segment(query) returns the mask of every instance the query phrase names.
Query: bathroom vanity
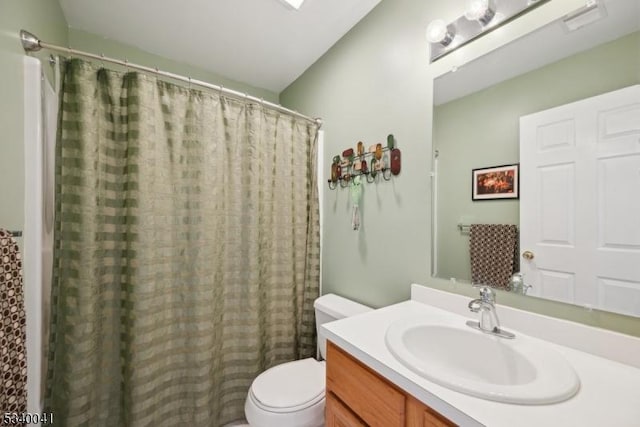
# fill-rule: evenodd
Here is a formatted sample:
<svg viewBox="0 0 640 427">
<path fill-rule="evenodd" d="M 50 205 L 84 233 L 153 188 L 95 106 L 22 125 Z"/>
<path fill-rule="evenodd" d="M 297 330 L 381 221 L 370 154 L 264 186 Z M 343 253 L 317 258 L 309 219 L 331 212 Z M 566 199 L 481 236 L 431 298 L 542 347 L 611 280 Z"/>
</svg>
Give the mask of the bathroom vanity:
<svg viewBox="0 0 640 427">
<path fill-rule="evenodd" d="M 487 399 L 460 392 L 428 378 L 404 364 L 390 351 L 386 336 L 391 326 L 405 320 L 426 316 L 436 324 L 465 324 L 465 320 L 476 320 L 474 313 L 467 313 L 468 298 L 416 285 L 412 286 L 412 300 L 323 325 L 328 340 L 326 398 L 326 426 L 333 426 L 484 426 L 526 426 L 559 425 L 600 426 L 604 425 L 635 426 L 640 418 L 637 393 L 640 388 L 640 339 L 501 306 L 497 308 L 503 327 L 515 333 L 516 337 L 559 355 L 568 363 L 579 379 L 579 389 L 573 391 L 570 397 L 551 404 L 521 404 Z M 455 352 L 464 351 L 479 358 L 481 354 L 471 342 L 467 349 L 451 348 Z M 506 361 L 505 370 L 514 368 Z"/>
<path fill-rule="evenodd" d="M 329 342 L 327 346 L 326 427 L 357 426 L 420 427 L 424 426 L 436 427 L 453 426 L 454 424 L 392 383 L 382 377 L 362 363 L 334 344 Z"/>
</svg>

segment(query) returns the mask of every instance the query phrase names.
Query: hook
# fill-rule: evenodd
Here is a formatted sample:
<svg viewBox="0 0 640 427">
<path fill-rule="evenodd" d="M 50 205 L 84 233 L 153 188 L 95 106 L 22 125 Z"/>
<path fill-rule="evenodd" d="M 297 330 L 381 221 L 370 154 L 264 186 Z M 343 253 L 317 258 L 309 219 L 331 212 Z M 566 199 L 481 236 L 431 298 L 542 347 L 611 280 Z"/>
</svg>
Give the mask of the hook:
<svg viewBox="0 0 640 427">
<path fill-rule="evenodd" d="M 365 173 L 366 177 L 366 181 L 369 183 L 373 183 L 375 180 L 375 176 L 373 176 L 373 174 L 369 172 L 367 172 Z"/>
<path fill-rule="evenodd" d="M 129 73 L 129 67 L 128 60 L 126 59 L 124 60 L 125 64 L 125 69 L 126 73 Z"/>
<path fill-rule="evenodd" d="M 381 174 L 385 181 L 390 181 L 391 179 L 391 169 L 389 168 L 382 168 L 382 174 Z"/>
<path fill-rule="evenodd" d="M 104 61 L 104 57 L 105 57 L 104 53 L 102 53 L 100 54 L 101 58 L 101 67 L 104 68 L 105 68 Z"/>
<path fill-rule="evenodd" d="M 68 58 L 69 60 L 72 59 L 72 49 L 70 45 L 67 48 Z"/>
</svg>

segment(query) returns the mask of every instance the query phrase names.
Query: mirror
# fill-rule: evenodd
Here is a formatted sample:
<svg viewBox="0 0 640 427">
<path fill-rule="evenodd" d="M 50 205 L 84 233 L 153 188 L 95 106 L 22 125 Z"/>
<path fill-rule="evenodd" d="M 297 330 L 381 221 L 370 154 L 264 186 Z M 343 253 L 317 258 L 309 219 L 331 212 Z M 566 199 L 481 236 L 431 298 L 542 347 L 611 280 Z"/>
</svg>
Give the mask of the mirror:
<svg viewBox="0 0 640 427">
<path fill-rule="evenodd" d="M 517 245 L 506 252 L 515 256 L 513 271 L 523 271 L 525 284 L 532 284 L 529 295 L 640 317 L 640 268 L 640 223 L 640 204 L 631 201 L 637 199 L 640 143 L 640 107 L 627 110 L 626 119 L 636 123 L 624 131 L 631 149 L 626 168 L 634 182 L 622 184 L 633 192 L 627 198 L 596 179 L 591 181 L 577 177 L 570 179 L 560 173 L 557 181 L 543 179 L 529 169 L 533 156 L 522 156 L 520 149 L 520 118 L 625 88 L 640 84 L 640 2 L 636 0 L 611 0 L 597 2 L 600 8 L 583 10 L 570 20 L 560 19 L 434 80 L 433 161 L 435 176 L 433 185 L 434 217 L 432 270 L 435 277 L 458 281 L 471 281 L 469 224 L 510 224 L 518 227 Z M 549 211 L 565 216 L 556 225 L 566 221 L 580 223 L 593 209 L 582 210 L 569 202 L 565 190 L 573 185 L 582 192 L 597 194 L 616 206 L 615 215 L 606 212 L 602 206 L 596 208 L 604 216 L 615 218 L 626 208 L 631 226 L 614 232 L 619 234 L 609 249 L 613 252 L 625 249 L 630 253 L 615 270 L 629 270 L 631 278 L 593 277 L 588 296 L 583 291 L 586 282 L 568 270 L 561 261 L 553 268 L 541 268 L 542 257 L 536 257 L 540 248 L 521 241 L 524 235 L 541 232 L 535 219 L 546 218 L 549 222 Z M 514 164 L 520 164 L 520 198 L 501 198 L 472 201 L 472 170 Z M 538 193 L 538 205 L 522 210 L 524 203 L 531 203 L 532 193 Z M 572 257 L 574 264 L 597 264 L 601 261 L 586 262 L 577 255 Z M 563 246 L 563 241 L 550 239 L 547 246 Z M 572 134 L 565 128 L 559 127 L 556 136 Z M 601 239 L 603 231 L 598 229 L 596 239 Z M 527 288 L 515 286 L 520 294 Z M 566 224 L 576 234 L 573 224 Z"/>
</svg>

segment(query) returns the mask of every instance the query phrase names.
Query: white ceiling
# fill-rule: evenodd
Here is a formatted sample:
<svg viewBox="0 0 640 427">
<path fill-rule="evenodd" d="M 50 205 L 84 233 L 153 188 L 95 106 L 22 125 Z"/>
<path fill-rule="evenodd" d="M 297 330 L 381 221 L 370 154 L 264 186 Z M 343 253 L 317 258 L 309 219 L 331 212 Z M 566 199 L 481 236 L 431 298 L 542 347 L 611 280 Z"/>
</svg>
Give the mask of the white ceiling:
<svg viewBox="0 0 640 427">
<path fill-rule="evenodd" d="M 59 0 L 69 26 L 137 47 L 151 53 L 187 63 L 244 83 L 279 93 L 298 77 L 381 1 L 379 0 L 306 0 L 297 12 L 279 0 Z"/>
</svg>

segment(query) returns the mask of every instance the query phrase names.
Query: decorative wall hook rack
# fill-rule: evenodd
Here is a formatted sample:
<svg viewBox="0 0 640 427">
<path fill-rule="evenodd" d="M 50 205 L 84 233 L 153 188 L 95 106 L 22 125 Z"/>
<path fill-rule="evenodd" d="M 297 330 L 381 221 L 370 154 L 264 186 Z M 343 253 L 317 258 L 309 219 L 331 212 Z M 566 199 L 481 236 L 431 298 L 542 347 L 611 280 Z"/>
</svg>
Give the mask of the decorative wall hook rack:
<svg viewBox="0 0 640 427">
<path fill-rule="evenodd" d="M 334 156 L 331 164 L 330 177 L 328 181 L 329 188 L 333 190 L 339 187 L 346 188 L 351 184 L 356 177 L 364 177 L 367 183 L 372 183 L 379 179 L 379 175 L 383 180 L 390 181 L 392 176 L 400 174 L 401 167 L 401 152 L 396 146 L 396 140 L 392 133 L 387 136 L 387 144 L 383 147 L 382 143 L 374 144 L 366 148 L 362 141 L 357 142 L 355 150 L 351 147 L 343 151 L 341 155 Z"/>
</svg>

